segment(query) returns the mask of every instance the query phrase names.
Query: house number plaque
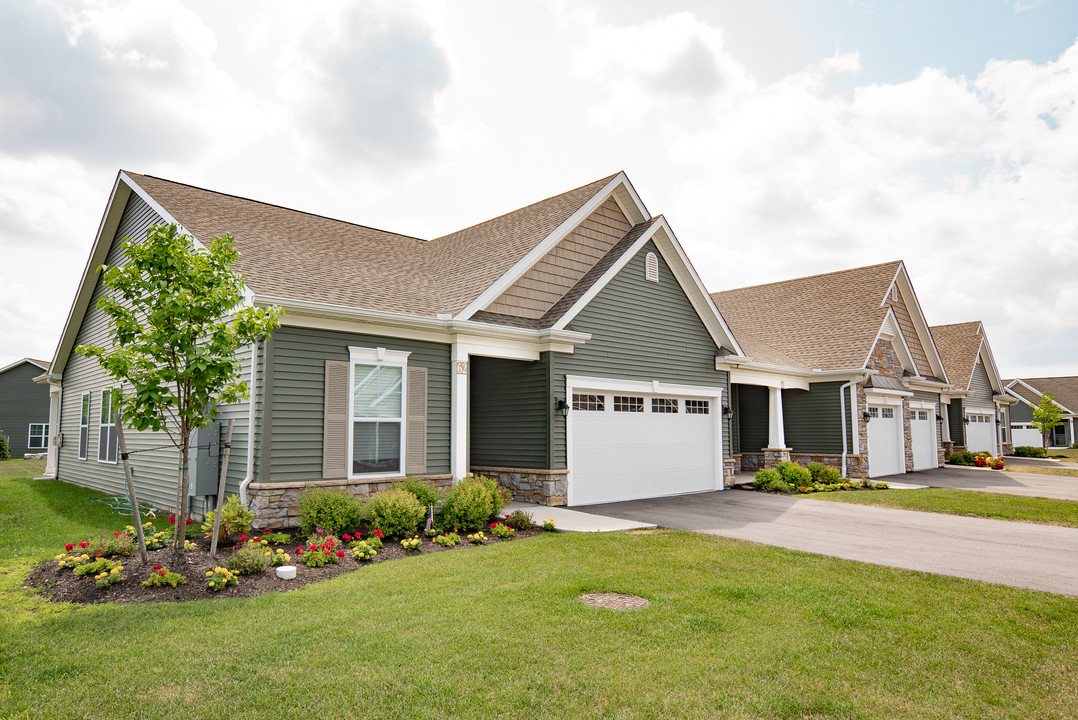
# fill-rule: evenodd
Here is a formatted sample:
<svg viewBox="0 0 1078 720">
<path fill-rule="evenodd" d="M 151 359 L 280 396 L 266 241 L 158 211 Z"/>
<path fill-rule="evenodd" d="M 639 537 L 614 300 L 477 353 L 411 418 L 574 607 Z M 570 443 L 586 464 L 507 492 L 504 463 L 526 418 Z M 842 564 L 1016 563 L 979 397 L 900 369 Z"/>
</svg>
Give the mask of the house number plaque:
<svg viewBox="0 0 1078 720">
<path fill-rule="evenodd" d="M 456 371 L 458 375 L 468 375 L 468 361 L 459 361 L 456 365 Z"/>
</svg>

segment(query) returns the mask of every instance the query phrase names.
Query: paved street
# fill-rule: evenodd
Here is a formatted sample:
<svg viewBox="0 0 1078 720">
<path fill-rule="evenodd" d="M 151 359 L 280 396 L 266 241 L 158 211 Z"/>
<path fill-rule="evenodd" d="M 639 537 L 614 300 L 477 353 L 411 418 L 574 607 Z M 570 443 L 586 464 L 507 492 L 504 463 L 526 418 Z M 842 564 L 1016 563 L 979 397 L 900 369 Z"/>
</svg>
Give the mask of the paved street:
<svg viewBox="0 0 1078 720">
<path fill-rule="evenodd" d="M 576 510 L 727 537 L 763 543 L 854 560 L 1078 596 L 1078 529 L 881 508 L 735 490 L 580 507 Z M 1026 487 L 1024 478 L 1005 473 L 984 473 L 984 477 L 998 474 L 1004 477 L 984 481 L 1011 488 Z"/>
</svg>

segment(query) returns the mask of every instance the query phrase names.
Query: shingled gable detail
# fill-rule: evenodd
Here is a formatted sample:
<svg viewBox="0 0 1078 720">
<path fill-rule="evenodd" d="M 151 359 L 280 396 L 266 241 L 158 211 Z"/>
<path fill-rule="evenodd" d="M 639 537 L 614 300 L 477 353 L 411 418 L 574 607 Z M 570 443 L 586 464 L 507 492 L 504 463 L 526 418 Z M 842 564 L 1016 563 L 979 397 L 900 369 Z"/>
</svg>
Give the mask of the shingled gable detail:
<svg viewBox="0 0 1078 720">
<path fill-rule="evenodd" d="M 536 320 L 542 317 L 633 227 L 612 195 L 494 301 L 483 310 L 487 312 Z"/>
</svg>

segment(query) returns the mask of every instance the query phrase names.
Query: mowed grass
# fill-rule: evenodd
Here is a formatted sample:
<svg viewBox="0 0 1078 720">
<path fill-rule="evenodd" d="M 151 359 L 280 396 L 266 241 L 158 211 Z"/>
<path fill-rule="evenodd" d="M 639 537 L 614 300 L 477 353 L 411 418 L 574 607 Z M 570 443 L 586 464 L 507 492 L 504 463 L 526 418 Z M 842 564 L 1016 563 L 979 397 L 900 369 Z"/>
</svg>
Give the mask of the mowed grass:
<svg viewBox="0 0 1078 720">
<path fill-rule="evenodd" d="M 1066 462 L 1078 462 L 1078 448 L 1066 448 L 1064 449 L 1054 449 L 1049 451 L 1050 456 L 1053 458 L 1060 459 Z"/>
<path fill-rule="evenodd" d="M 643 534 L 550 534 L 518 542 L 388 562 L 295 591 L 247 599 L 132 606 L 51 606 L 6 580 L 0 622 L 0 717 L 137 718 L 295 717 L 300 718 L 1026 718 L 1071 717 L 1078 709 L 1078 600 L 1059 596 L 887 568 L 682 532 L 662 531 Z M 19 511 L 42 522 L 18 528 L 23 548 L 49 547 L 48 557 L 75 527 L 94 527 L 99 520 L 54 519 Z M 652 601 L 644 611 L 616 612 L 586 607 L 577 597 L 592 590 L 635 593 Z M 23 481 L 0 482 L 0 497 L 46 502 Z M 25 553 L 8 553 L 7 566 L 29 559 Z M 78 489 L 55 486 L 49 492 L 73 496 Z"/>
<path fill-rule="evenodd" d="M 928 512 L 1074 527 L 1078 527 L 1078 502 L 1066 500 L 1012 495 L 945 488 L 926 488 L 905 490 L 896 489 L 874 492 L 817 493 L 812 495 L 812 499 Z"/>
<path fill-rule="evenodd" d="M 1028 465 L 1012 465 L 1004 467 L 1005 471 L 1016 473 L 1027 473 L 1078 478 L 1078 469 Z"/>
</svg>

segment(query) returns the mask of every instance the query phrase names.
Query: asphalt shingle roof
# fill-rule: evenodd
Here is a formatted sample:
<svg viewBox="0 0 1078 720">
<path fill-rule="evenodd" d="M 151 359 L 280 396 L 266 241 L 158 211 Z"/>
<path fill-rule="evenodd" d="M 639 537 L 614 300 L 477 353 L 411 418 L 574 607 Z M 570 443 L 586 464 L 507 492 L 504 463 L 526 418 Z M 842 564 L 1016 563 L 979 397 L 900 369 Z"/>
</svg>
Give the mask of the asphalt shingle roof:
<svg viewBox="0 0 1078 720">
<path fill-rule="evenodd" d="M 929 329 L 944 366 L 944 370 L 952 384 L 956 387 L 968 390 L 979 354 L 981 342 L 984 337 L 980 321 L 934 326 Z"/>
<path fill-rule="evenodd" d="M 1057 376 L 1051 377 L 1028 378 L 1024 377 L 1020 379 L 1042 393 L 1055 397 L 1058 404 L 1074 412 L 1078 412 L 1078 376 Z M 1016 383 L 1011 389 L 1017 392 L 1037 406 L 1040 401 L 1040 396 L 1032 394 L 1021 385 Z"/>
</svg>

